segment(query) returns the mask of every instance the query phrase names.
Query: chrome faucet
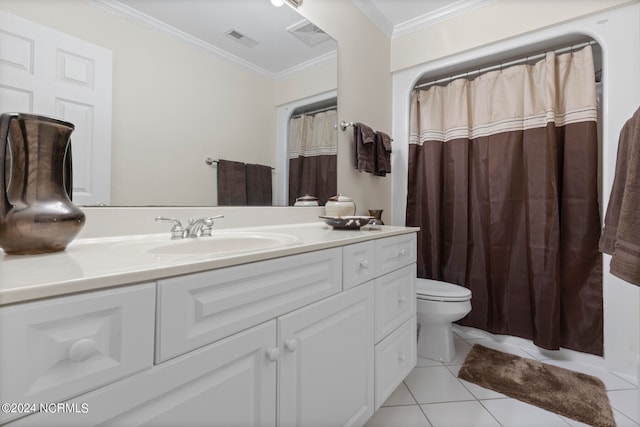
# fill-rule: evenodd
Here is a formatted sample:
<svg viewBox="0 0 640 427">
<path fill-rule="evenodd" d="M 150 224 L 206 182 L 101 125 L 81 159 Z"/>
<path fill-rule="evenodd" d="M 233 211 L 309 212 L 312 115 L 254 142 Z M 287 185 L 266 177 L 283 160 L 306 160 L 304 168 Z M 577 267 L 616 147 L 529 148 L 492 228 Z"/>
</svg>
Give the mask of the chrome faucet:
<svg viewBox="0 0 640 427">
<path fill-rule="evenodd" d="M 189 223 L 185 231 L 185 237 L 189 238 L 202 237 L 206 237 L 211 236 L 212 230 L 214 223 L 213 219 L 223 218 L 223 215 L 217 215 L 217 216 L 195 219 L 197 220 L 189 219 Z"/>
<path fill-rule="evenodd" d="M 197 220 L 189 219 L 189 223 L 186 229 L 184 228 L 179 220 L 172 218 L 168 218 L 159 216 L 155 218 L 155 221 L 170 221 L 174 224 L 171 230 L 171 239 L 177 239 L 203 237 L 211 236 L 212 230 L 214 223 L 212 220 L 225 217 L 222 215 L 196 219 Z"/>
</svg>

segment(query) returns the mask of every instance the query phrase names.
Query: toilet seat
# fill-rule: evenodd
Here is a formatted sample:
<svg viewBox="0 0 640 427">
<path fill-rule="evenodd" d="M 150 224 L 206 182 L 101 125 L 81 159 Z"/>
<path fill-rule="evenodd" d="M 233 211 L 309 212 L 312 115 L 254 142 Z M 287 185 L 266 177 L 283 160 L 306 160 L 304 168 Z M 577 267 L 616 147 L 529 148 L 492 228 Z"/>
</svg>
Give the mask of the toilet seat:
<svg viewBox="0 0 640 427">
<path fill-rule="evenodd" d="M 422 300 L 439 301 L 448 302 L 465 301 L 471 299 L 471 292 L 468 288 L 450 283 L 429 279 L 417 279 L 416 288 L 417 298 Z"/>
</svg>

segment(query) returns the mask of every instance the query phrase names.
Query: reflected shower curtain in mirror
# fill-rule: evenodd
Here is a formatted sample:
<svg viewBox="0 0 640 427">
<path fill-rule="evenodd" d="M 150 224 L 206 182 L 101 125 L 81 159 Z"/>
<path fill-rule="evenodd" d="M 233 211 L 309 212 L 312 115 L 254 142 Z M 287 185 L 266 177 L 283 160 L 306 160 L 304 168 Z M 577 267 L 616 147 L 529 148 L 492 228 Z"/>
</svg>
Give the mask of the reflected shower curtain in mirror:
<svg viewBox="0 0 640 427">
<path fill-rule="evenodd" d="M 549 52 L 545 59 L 532 65 L 524 64 L 482 74 L 472 80 L 460 79 L 443 86 L 414 91 L 411 99 L 407 212 L 406 225 L 421 227 L 418 246 L 418 276 L 464 285 L 472 290 L 472 311 L 459 323 L 497 333 L 532 339 L 535 344 L 546 349 L 566 348 L 601 355 L 603 349 L 602 268 L 598 245 L 600 230 L 597 183 L 598 153 L 595 81 L 591 47 L 561 56 Z"/>
<path fill-rule="evenodd" d="M 289 205 L 294 205 L 296 198 L 307 194 L 317 197 L 321 205 L 325 204 L 328 198 L 334 196 L 337 192 L 337 180 L 336 176 L 337 162 L 337 113 L 335 109 L 310 115 L 303 115 L 291 119 L 289 123 Z"/>
</svg>

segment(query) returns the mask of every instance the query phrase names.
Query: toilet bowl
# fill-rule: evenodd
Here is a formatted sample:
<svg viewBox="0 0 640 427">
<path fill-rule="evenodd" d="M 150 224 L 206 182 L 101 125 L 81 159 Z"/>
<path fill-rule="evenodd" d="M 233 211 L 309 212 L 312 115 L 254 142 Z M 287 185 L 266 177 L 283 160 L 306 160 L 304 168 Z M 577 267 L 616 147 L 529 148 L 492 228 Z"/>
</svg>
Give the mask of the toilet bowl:
<svg viewBox="0 0 640 427">
<path fill-rule="evenodd" d="M 419 329 L 418 338 L 418 356 L 444 362 L 451 362 L 455 357 L 455 349 L 451 323 L 461 319 L 471 311 L 471 291 L 464 287 L 449 283 L 428 279 L 420 279 L 416 281 L 417 304 L 417 320 Z"/>
</svg>

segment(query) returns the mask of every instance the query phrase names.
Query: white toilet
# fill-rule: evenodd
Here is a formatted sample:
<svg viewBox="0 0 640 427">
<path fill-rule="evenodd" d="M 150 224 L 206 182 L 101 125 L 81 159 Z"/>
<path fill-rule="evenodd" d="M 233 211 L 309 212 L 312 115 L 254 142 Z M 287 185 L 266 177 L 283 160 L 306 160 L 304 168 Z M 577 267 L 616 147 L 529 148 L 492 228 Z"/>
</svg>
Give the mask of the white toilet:
<svg viewBox="0 0 640 427">
<path fill-rule="evenodd" d="M 451 323 L 461 319 L 471 311 L 471 291 L 467 288 L 454 284 L 428 279 L 418 278 L 416 283 L 417 301 L 417 320 L 419 329 L 418 338 L 418 356 L 444 362 L 451 362 L 455 357 L 455 349 Z"/>
</svg>

